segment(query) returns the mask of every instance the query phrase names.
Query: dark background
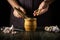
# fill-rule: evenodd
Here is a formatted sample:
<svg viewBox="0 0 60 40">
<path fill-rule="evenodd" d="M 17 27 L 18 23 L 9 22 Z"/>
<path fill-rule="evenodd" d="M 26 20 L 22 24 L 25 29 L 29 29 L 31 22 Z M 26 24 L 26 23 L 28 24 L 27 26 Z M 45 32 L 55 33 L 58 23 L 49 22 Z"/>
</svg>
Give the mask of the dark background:
<svg viewBox="0 0 60 40">
<path fill-rule="evenodd" d="M 0 26 L 9 26 L 10 17 L 10 13 L 11 7 L 7 1 L 5 0 L 0 0 Z M 52 10 L 50 11 L 52 11 L 51 15 L 52 25 L 60 25 L 60 1 L 58 0 L 55 1 L 55 3 L 54 1 L 50 7 Z M 48 18 L 49 18 L 49 17 L 48 16 Z"/>
<path fill-rule="evenodd" d="M 10 12 L 11 8 L 9 4 L 6 0 L 0 0 L 0 26 L 8 26 L 9 24 Z"/>
</svg>

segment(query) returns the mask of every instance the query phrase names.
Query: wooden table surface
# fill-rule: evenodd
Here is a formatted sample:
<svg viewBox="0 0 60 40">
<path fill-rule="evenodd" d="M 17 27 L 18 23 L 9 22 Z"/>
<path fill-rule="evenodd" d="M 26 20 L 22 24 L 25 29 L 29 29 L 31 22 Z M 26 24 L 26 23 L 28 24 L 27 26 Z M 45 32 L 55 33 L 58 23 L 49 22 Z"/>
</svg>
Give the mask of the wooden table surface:
<svg viewBox="0 0 60 40">
<path fill-rule="evenodd" d="M 0 31 L 0 40 L 60 40 L 60 33 L 49 32 L 43 31 L 41 31 L 37 32 L 39 31 L 33 32 L 19 32 L 16 34 L 4 34 L 4 33 Z"/>
</svg>

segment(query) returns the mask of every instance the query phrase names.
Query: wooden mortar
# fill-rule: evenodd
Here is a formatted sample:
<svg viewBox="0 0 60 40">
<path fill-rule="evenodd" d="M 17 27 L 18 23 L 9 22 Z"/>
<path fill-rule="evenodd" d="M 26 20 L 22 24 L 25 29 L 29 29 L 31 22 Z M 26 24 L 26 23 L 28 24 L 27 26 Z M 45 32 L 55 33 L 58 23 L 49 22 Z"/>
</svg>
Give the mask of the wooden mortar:
<svg viewBox="0 0 60 40">
<path fill-rule="evenodd" d="M 25 31 L 35 31 L 37 27 L 37 19 L 35 18 L 28 18 L 24 19 L 24 27 Z"/>
</svg>

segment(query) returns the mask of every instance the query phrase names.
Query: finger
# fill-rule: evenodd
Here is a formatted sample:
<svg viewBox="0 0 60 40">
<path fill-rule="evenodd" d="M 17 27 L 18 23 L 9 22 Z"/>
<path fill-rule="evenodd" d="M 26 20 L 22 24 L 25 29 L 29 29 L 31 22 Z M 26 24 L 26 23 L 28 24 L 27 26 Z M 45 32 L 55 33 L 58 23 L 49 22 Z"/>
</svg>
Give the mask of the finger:
<svg viewBox="0 0 60 40">
<path fill-rule="evenodd" d="M 26 13 L 24 9 L 21 7 L 20 6 L 20 10 L 25 14 Z"/>
<path fill-rule="evenodd" d="M 23 17 L 19 15 L 19 18 L 21 18 Z"/>
<path fill-rule="evenodd" d="M 35 10 L 33 14 L 35 17 L 37 14 L 37 12 Z"/>
<path fill-rule="evenodd" d="M 37 16 L 35 15 L 37 14 L 33 13 L 34 16 Z"/>
<path fill-rule="evenodd" d="M 23 13 L 26 14 L 25 10 L 24 9 Z"/>
</svg>

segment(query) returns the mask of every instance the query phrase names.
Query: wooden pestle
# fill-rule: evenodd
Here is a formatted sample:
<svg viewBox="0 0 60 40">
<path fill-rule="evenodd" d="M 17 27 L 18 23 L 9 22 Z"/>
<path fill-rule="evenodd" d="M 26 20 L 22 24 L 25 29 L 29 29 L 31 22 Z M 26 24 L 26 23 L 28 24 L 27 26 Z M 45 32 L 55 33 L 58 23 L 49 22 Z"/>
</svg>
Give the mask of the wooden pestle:
<svg viewBox="0 0 60 40">
<path fill-rule="evenodd" d="M 15 7 L 14 9 L 15 9 L 22 18 L 28 18 L 23 12 Z"/>
</svg>

